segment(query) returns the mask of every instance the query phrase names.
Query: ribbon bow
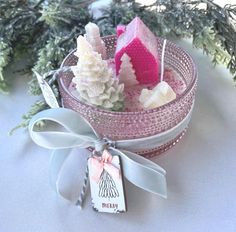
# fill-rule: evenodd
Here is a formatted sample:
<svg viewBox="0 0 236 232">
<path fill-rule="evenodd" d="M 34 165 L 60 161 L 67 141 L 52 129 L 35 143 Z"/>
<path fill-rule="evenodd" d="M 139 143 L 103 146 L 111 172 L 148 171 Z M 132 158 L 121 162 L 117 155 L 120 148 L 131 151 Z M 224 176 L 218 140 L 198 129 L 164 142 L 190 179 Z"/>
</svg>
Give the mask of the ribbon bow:
<svg viewBox="0 0 236 232">
<path fill-rule="evenodd" d="M 146 138 L 125 140 L 111 141 L 100 137 L 88 122 L 81 116 L 77 113 L 69 109 L 63 108 L 58 108 L 56 109 L 50 109 L 40 112 L 33 117 L 29 125 L 29 132 L 32 139 L 35 143 L 45 148 L 53 149 L 50 167 L 51 171 L 51 180 L 53 187 L 59 195 L 70 201 L 71 201 L 70 197 L 66 196 L 61 193 L 59 184 L 60 182 L 62 168 L 72 148 L 83 148 L 92 147 L 101 152 L 106 148 L 111 155 L 116 155 L 120 156 L 123 168 L 123 173 L 125 178 L 138 187 L 165 198 L 167 197 L 167 190 L 165 174 L 166 174 L 165 170 L 153 162 L 132 152 L 136 149 L 144 148 L 143 149 L 155 147 L 161 145 L 174 138 L 186 127 L 190 119 L 191 110 L 182 123 L 171 129 L 171 131 L 163 132 L 163 134 L 156 136 L 151 136 Z M 42 120 L 47 121 L 51 121 L 60 125 L 65 131 L 61 131 L 45 128 L 41 131 L 37 130 L 36 123 Z"/>
<path fill-rule="evenodd" d="M 104 150 L 101 158 L 100 158 L 96 156 L 91 157 L 88 162 L 90 162 L 90 166 L 92 167 L 91 171 L 93 172 L 90 174 L 92 179 L 96 182 L 98 183 L 100 179 L 103 170 L 105 170 L 114 178 L 120 178 L 120 173 L 119 169 L 112 164 L 113 157 L 112 156 L 107 150 Z"/>
</svg>

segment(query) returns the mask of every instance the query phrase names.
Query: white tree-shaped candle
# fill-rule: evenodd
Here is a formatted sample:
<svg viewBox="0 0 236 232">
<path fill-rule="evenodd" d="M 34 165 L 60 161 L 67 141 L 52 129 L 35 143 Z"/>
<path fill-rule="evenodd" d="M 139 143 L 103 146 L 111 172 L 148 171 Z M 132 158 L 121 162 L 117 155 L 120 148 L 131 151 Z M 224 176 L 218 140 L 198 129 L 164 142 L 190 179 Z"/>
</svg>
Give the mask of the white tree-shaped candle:
<svg viewBox="0 0 236 232">
<path fill-rule="evenodd" d="M 121 58 L 122 63 L 121 64 L 119 72 L 119 81 L 120 83 L 124 83 L 124 87 L 128 87 L 133 86 L 138 84 L 138 81 L 136 79 L 135 72 L 133 68 L 133 66 L 131 62 L 131 58 L 125 53 L 124 53 Z"/>
<path fill-rule="evenodd" d="M 113 78 L 113 74 L 106 61 L 102 60 L 101 55 L 93 50 L 92 46 L 88 42 L 83 36 L 79 36 L 77 40 L 77 50 L 75 54 L 79 57 L 77 65 L 73 70 L 75 76 L 72 81 L 74 82 L 80 98 L 84 101 L 88 103 L 105 109 L 117 111 L 121 110 L 123 107 L 123 93 L 124 85 L 118 83 L 118 80 Z"/>
<path fill-rule="evenodd" d="M 100 54 L 101 54 L 102 58 L 105 59 L 107 58 L 105 44 L 101 38 L 100 36 L 100 32 L 99 27 L 95 24 L 90 22 L 85 26 L 85 30 L 86 32 L 85 37 L 89 43 L 90 43 L 94 50 Z"/>
</svg>

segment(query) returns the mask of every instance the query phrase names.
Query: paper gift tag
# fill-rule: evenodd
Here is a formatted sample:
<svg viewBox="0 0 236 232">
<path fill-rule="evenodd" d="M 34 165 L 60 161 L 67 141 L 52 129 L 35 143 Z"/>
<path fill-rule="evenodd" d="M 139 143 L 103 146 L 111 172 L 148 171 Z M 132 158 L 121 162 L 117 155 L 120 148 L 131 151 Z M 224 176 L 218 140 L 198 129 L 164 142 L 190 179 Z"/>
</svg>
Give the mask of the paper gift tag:
<svg viewBox="0 0 236 232">
<path fill-rule="evenodd" d="M 55 96 L 51 88 L 47 82 L 46 82 L 42 76 L 35 71 L 32 72 L 34 72 L 36 76 L 40 87 L 45 100 L 48 105 L 52 108 L 59 108 L 59 105 Z"/>
<path fill-rule="evenodd" d="M 106 149 L 101 156 L 94 156 L 88 159 L 88 164 L 89 174 L 91 193 L 93 208 L 99 212 L 116 213 L 125 212 L 126 208 L 123 183 L 122 173 L 120 161 L 120 156 L 112 156 Z"/>
</svg>

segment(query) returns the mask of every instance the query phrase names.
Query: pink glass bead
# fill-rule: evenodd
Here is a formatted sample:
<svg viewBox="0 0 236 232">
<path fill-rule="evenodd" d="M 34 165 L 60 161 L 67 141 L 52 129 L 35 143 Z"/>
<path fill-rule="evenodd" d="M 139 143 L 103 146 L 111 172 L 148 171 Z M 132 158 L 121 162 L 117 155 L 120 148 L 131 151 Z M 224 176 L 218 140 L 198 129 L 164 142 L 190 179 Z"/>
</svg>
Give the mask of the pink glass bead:
<svg viewBox="0 0 236 232">
<path fill-rule="evenodd" d="M 185 51 L 170 41 L 167 41 L 165 53 L 165 78 L 172 88 L 178 90 L 177 98 L 163 106 L 154 109 L 146 110 L 139 110 L 133 109 L 133 111 L 125 112 L 116 112 L 104 110 L 87 104 L 78 100 L 70 91 L 69 89 L 73 76 L 73 72 L 60 72 L 58 78 L 59 88 L 63 106 L 74 110 L 82 115 L 94 128 L 101 136 L 107 137 L 113 140 L 126 139 L 131 139 L 145 137 L 158 134 L 172 128 L 183 120 L 190 110 L 194 102 L 196 89 L 197 77 L 197 73 L 196 68 L 192 59 Z M 166 151 L 175 145 L 183 136 L 185 134 L 186 128 L 175 138 L 162 146 L 158 146 L 153 149 L 149 149 L 138 152 L 138 154 L 148 157 L 154 156 Z M 108 58 L 114 57 L 116 40 L 116 36 L 108 36 L 103 38 L 106 46 Z M 61 66 L 65 66 L 76 65 L 78 58 L 74 56 L 75 49 L 65 58 Z M 163 39 L 157 37 L 158 45 L 158 53 L 161 54 Z M 134 96 L 131 91 L 129 95 Z"/>
<path fill-rule="evenodd" d="M 132 64 L 135 71 L 136 78 L 140 84 L 148 84 L 157 83 L 159 79 L 159 65 L 158 46 L 156 38 L 154 35 L 142 21 L 140 18 L 136 17 L 127 25 L 125 31 L 118 37 L 117 41 L 117 45 L 115 54 L 116 70 L 116 74 L 118 75 L 121 63 L 121 57 L 125 52 L 131 59 Z"/>
</svg>

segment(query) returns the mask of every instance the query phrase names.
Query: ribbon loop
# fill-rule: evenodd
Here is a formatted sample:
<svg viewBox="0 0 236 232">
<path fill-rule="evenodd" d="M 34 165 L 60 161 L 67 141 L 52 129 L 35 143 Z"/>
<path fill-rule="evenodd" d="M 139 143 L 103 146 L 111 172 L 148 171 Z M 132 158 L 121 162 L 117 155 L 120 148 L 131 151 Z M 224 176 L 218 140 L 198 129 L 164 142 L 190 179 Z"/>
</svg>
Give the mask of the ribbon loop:
<svg viewBox="0 0 236 232">
<path fill-rule="evenodd" d="M 87 147 L 93 145 L 99 136 L 97 134 L 86 120 L 80 116 L 75 112 L 68 109 L 61 108 L 57 109 L 50 109 L 40 112 L 31 119 L 29 126 L 29 131 L 30 135 L 34 142 L 40 146 L 51 149 L 60 149 L 78 147 Z M 37 122 L 42 121 L 42 120 L 47 122 L 49 121 L 53 122 L 62 127 L 65 131 L 57 131 L 53 130 L 41 131 L 37 131 L 36 128 Z"/>
<path fill-rule="evenodd" d="M 62 173 L 63 165 L 68 156 L 70 149 L 75 147 L 80 148 L 94 147 L 96 151 L 101 152 L 106 148 L 113 155 L 118 155 L 121 157 L 124 175 L 127 179 L 135 185 L 145 190 L 159 195 L 166 198 L 167 194 L 166 180 L 165 175 L 165 170 L 153 162 L 132 152 L 127 150 L 132 150 L 134 145 L 141 144 L 143 148 L 150 146 L 150 144 L 155 144 L 155 140 L 160 141 L 160 136 L 156 137 L 154 136 L 140 139 L 112 141 L 106 138 L 101 139 L 88 122 L 77 113 L 71 110 L 63 108 L 58 108 L 56 109 L 49 109 L 41 112 L 34 116 L 30 122 L 29 127 L 29 133 L 34 142 L 43 147 L 51 149 L 55 149 L 52 158 L 50 166 L 51 166 L 51 181 L 53 186 L 57 193 L 66 199 L 71 201 L 70 197 L 64 196 L 60 191 L 60 180 Z M 37 130 L 36 123 L 42 120 L 47 121 L 51 121 L 62 127 L 65 131 L 60 131 L 50 128 L 43 128 L 43 131 Z M 178 128 L 174 130 L 174 134 L 178 132 Z M 186 116 L 186 122 L 189 120 Z M 180 129 L 183 125 L 179 125 Z M 164 143 L 167 141 L 161 141 Z"/>
</svg>

